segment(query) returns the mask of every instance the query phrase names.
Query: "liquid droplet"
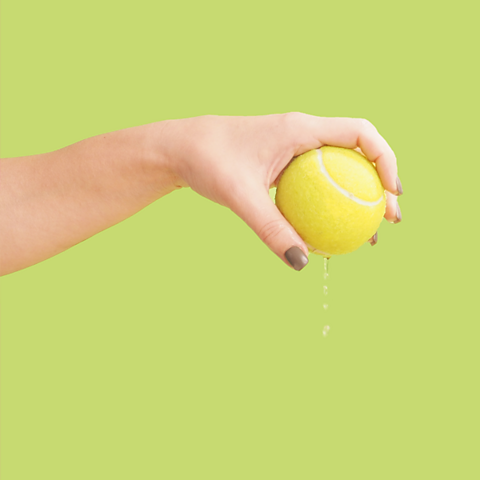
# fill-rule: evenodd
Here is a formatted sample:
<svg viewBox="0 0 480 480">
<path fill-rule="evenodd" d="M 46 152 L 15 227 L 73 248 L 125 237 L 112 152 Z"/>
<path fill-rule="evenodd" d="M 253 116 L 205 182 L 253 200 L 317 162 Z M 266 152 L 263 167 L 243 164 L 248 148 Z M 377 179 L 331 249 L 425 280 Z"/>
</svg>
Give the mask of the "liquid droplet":
<svg viewBox="0 0 480 480">
<path fill-rule="evenodd" d="M 328 295 L 328 288 L 329 287 L 325 286 L 324 285 L 323 290 L 324 295 Z"/>
<path fill-rule="evenodd" d="M 323 332 L 322 332 L 324 337 L 326 337 L 328 335 L 330 328 L 328 325 L 326 325 L 323 330 Z"/>
<path fill-rule="evenodd" d="M 328 308 L 328 304 L 324 304 L 323 307 L 326 311 Z"/>
<path fill-rule="evenodd" d="M 324 257 L 324 279 L 327 279 L 329 275 L 328 268 L 328 263 L 329 259 L 326 257 Z"/>
</svg>

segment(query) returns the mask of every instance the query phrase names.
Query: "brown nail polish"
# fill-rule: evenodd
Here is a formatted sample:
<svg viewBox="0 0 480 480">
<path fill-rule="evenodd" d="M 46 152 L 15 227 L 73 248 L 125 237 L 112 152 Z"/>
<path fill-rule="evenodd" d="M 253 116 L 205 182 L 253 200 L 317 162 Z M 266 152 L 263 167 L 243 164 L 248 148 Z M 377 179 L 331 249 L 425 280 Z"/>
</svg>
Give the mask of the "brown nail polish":
<svg viewBox="0 0 480 480">
<path fill-rule="evenodd" d="M 370 242 L 371 246 L 373 246 L 377 243 L 378 239 L 378 232 L 376 232 L 372 238 L 371 237 Z"/>
<path fill-rule="evenodd" d="M 397 212 L 395 221 L 392 223 L 396 224 L 398 223 L 402 220 L 402 216 L 400 208 L 397 202 Z"/>
<path fill-rule="evenodd" d="M 299 247 L 295 246 L 288 249 L 285 253 L 285 257 L 286 259 L 294 269 L 298 271 L 304 268 L 308 262 L 308 258 Z"/>
<path fill-rule="evenodd" d="M 403 194 L 403 190 L 401 182 L 398 176 L 397 177 L 396 179 L 397 193 L 398 191 L 397 196 L 399 196 Z"/>
</svg>

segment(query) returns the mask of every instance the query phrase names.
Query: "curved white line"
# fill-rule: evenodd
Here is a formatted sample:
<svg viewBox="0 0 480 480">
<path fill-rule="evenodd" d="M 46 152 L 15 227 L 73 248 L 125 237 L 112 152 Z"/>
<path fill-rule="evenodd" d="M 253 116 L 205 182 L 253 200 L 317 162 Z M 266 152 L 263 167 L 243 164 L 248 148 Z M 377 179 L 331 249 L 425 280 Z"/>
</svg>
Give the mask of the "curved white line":
<svg viewBox="0 0 480 480">
<path fill-rule="evenodd" d="M 383 194 L 377 201 L 370 202 L 360 199 L 337 184 L 331 177 L 325 167 L 321 150 L 317 148 L 317 156 L 320 170 L 322 174 L 324 174 L 328 181 L 341 193 L 346 197 L 354 201 L 359 204 L 372 207 L 378 205 L 384 198 Z"/>
</svg>

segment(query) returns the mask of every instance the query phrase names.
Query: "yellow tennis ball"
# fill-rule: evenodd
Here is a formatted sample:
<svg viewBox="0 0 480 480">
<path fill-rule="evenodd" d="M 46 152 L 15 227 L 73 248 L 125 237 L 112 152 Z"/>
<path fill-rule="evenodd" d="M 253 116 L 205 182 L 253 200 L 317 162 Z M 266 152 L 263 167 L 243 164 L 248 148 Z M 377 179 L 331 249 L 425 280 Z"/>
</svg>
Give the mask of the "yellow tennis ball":
<svg viewBox="0 0 480 480">
<path fill-rule="evenodd" d="M 325 146 L 319 149 L 307 152 L 295 158 L 284 172 L 278 184 L 275 200 L 277 207 L 306 243 L 311 252 L 328 257 L 354 251 L 371 238 L 377 230 L 385 213 L 386 203 L 385 191 L 374 165 L 359 153 L 353 150 L 337 147 Z"/>
</svg>

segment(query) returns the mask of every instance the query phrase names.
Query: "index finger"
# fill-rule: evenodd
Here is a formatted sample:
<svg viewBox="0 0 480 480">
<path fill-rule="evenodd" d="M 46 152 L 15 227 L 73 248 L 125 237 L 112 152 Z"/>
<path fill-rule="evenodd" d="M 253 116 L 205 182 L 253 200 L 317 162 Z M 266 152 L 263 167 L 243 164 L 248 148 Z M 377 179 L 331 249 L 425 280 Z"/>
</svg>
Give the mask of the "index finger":
<svg viewBox="0 0 480 480">
<path fill-rule="evenodd" d="M 368 120 L 355 118 L 317 117 L 312 115 L 302 114 L 307 125 L 303 124 L 301 135 L 308 135 L 309 142 L 305 136 L 307 149 L 319 147 L 311 147 L 312 135 L 320 145 L 328 145 L 354 149 L 358 146 L 368 159 L 376 164 L 376 168 L 385 189 L 395 195 L 399 195 L 402 193 L 398 178 L 397 162 L 394 152 L 386 141 Z M 305 142 L 300 141 L 303 147 Z"/>
</svg>

